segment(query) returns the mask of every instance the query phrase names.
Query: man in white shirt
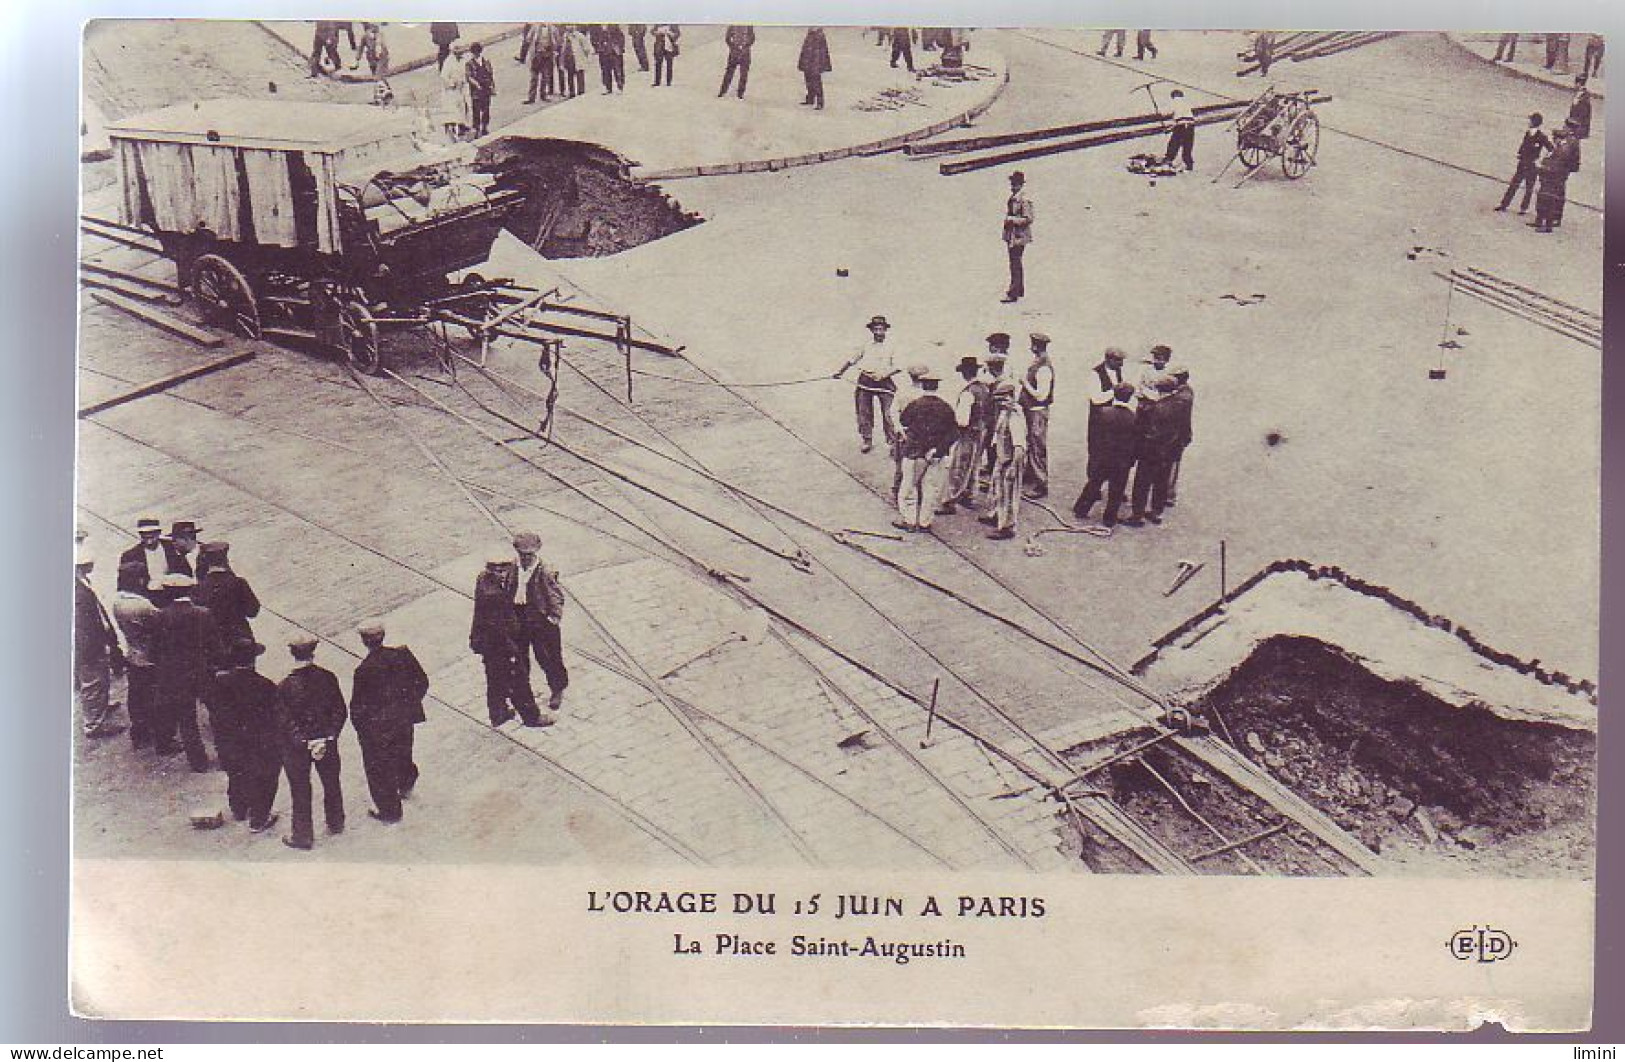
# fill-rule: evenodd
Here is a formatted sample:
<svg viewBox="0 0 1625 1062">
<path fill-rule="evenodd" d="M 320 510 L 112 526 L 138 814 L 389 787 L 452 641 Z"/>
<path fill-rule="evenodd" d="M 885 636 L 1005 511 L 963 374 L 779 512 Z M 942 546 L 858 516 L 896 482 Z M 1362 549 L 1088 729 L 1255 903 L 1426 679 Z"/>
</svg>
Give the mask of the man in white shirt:
<svg viewBox="0 0 1625 1062">
<path fill-rule="evenodd" d="M 1142 362 L 1142 371 L 1137 386 L 1136 403 L 1154 403 L 1164 397 L 1164 393 L 1156 385 L 1158 381 L 1167 375 L 1172 353 L 1171 348 L 1165 345 L 1159 344 L 1150 348 L 1149 357 Z"/>
<path fill-rule="evenodd" d="M 898 372 L 894 350 L 885 344 L 890 325 L 885 316 L 875 315 L 867 324 L 872 340 L 859 346 L 854 353 L 832 377 L 838 379 L 855 366 L 859 369 L 855 393 L 855 411 L 862 453 L 871 452 L 876 407 L 878 407 L 884 436 L 889 444 L 895 443 L 898 434 L 892 415 L 897 386 L 894 378 Z"/>
<path fill-rule="evenodd" d="M 161 522 L 155 518 L 147 517 L 137 521 L 138 543 L 123 552 L 119 559 L 119 590 L 127 589 L 150 596 L 160 590 L 164 576 L 168 573 L 168 557 L 161 540 Z M 129 581 L 131 577 L 125 573 L 126 565 L 140 563 L 145 574 L 138 585 Z"/>
<path fill-rule="evenodd" d="M 1029 486 L 1027 497 L 1041 500 L 1048 494 L 1047 431 L 1050 409 L 1054 396 L 1054 371 L 1048 351 L 1050 337 L 1043 333 L 1031 333 L 1030 340 L 1033 359 L 1022 377 L 1019 399 L 1026 421 L 1027 463 L 1023 476 Z"/>
<path fill-rule="evenodd" d="M 992 388 L 997 410 L 992 435 L 992 448 L 995 455 L 992 496 L 989 511 L 978 521 L 995 528 L 987 537 L 1000 540 L 1015 538 L 1021 498 L 1020 479 L 1026 460 L 1026 427 L 1025 418 L 1017 398 L 1017 385 L 1012 379 L 1002 378 Z"/>
<path fill-rule="evenodd" d="M 1195 121 L 1192 109 L 1181 90 L 1175 89 L 1171 94 L 1169 117 L 1171 121 L 1171 131 L 1164 159 L 1165 164 L 1172 164 L 1177 155 L 1181 156 L 1185 170 L 1190 171 L 1194 168 L 1193 153 L 1194 145 Z"/>
<path fill-rule="evenodd" d="M 961 358 L 956 370 L 966 383 L 954 402 L 955 420 L 959 433 L 953 448 L 950 470 L 936 515 L 951 515 L 960 503 L 972 505 L 978 462 L 985 449 L 991 428 L 993 407 L 990 385 L 981 377 L 981 364 L 974 355 Z"/>
</svg>

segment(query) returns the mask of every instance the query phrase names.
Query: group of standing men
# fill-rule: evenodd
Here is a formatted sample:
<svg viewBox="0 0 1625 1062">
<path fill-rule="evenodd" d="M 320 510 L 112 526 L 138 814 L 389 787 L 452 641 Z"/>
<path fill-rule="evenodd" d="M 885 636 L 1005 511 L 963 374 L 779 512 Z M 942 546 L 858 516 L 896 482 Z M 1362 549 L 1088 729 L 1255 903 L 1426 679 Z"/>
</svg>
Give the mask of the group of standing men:
<svg viewBox="0 0 1625 1062">
<path fill-rule="evenodd" d="M 206 708 L 219 764 L 227 776 L 227 802 L 233 817 L 257 833 L 270 829 L 280 817 L 271 811 L 284 773 L 288 780 L 294 822 L 283 843 L 302 850 L 313 847 L 312 770 L 322 779 L 326 825 L 330 833 L 341 833 L 345 825 L 338 741 L 346 722 L 353 722 L 374 807 L 368 814 L 386 824 L 402 818 L 401 797 L 413 788 L 419 773 L 413 761 L 413 727 L 423 721 L 428 678 L 409 648 L 385 646 L 383 624 L 369 620 L 357 629 L 368 652 L 356 668 L 348 707 L 335 674 L 315 664 L 316 637 L 302 633 L 289 641 L 294 668 L 280 684 L 257 673 L 257 661 L 265 648 L 254 639 L 251 623 L 261 605 L 248 582 L 230 568 L 227 542 L 199 542 L 196 522 L 176 520 L 166 538 L 157 519 L 143 517 L 136 526 L 139 541 L 120 555 L 116 595 L 110 615 L 90 581 L 95 559 L 81 544 L 76 560 L 75 668 L 85 736 L 100 739 L 121 733 L 109 695 L 113 674 L 124 672 L 131 745 L 165 756 L 184 751 L 191 771 L 205 774 L 213 768 L 199 723 L 198 706 Z"/>
<path fill-rule="evenodd" d="M 1550 233 L 1561 226 L 1566 200 L 1567 179 L 1581 166 L 1581 141 L 1589 137 L 1592 112 L 1592 102 L 1585 75 L 1576 77 L 1568 115 L 1562 127 L 1549 137 L 1543 129 L 1544 117 L 1540 112 L 1531 113 L 1517 150 L 1515 171 L 1495 211 L 1505 212 L 1521 187 L 1523 192 L 1518 214 L 1526 214 L 1533 196 L 1535 204 L 1535 219 L 1529 223 L 1537 232 Z"/>
</svg>

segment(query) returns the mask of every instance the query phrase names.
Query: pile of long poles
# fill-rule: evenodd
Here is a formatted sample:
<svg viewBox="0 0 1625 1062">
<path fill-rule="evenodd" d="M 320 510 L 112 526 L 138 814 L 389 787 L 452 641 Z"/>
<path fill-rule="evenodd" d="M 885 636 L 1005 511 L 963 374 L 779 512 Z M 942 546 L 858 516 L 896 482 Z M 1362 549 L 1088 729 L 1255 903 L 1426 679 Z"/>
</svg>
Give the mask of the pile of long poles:
<svg viewBox="0 0 1625 1062">
<path fill-rule="evenodd" d="M 940 164 L 939 170 L 942 175 L 953 175 L 1031 159 L 1164 134 L 1171 128 L 1166 114 L 1152 113 L 1064 125 L 1013 133 L 906 145 L 905 152 L 914 156 L 966 153 L 1017 145 L 1014 150 L 998 151 Z M 1234 101 L 1193 107 L 1196 125 L 1203 126 L 1232 121 L 1248 106 L 1250 101 Z M 1312 103 L 1326 103 L 1331 97 L 1317 94 L 1310 99 Z"/>
<path fill-rule="evenodd" d="M 1302 32 L 1289 34 L 1277 39 L 1272 61 L 1277 62 L 1287 59 L 1298 62 L 1335 55 L 1398 35 L 1394 32 Z M 1260 70 L 1261 65 L 1255 62 L 1237 71 L 1236 76 L 1242 77 Z"/>
<path fill-rule="evenodd" d="M 1602 350 L 1602 317 L 1598 314 L 1476 268 L 1462 267 L 1437 275 L 1450 282 L 1452 290 L 1490 304 L 1512 315 L 1597 349 Z"/>
</svg>

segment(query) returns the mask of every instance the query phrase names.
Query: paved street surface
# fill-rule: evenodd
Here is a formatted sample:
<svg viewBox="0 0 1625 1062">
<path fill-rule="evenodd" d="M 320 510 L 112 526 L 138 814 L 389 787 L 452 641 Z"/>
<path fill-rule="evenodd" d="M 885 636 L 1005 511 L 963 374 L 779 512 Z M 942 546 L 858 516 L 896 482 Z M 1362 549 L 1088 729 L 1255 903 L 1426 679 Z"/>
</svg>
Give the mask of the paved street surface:
<svg viewBox="0 0 1625 1062">
<path fill-rule="evenodd" d="M 1009 166 L 953 177 L 903 153 L 662 185 L 705 222 L 612 258 L 547 261 L 505 235 L 481 273 L 516 278 L 622 314 L 681 355 L 636 354 L 630 405 L 620 356 L 609 343 L 568 339 L 551 447 L 488 413 L 535 425 L 542 407 L 463 366 L 453 382 L 422 335 L 385 344 L 394 377 L 361 382 L 318 351 L 254 342 L 255 360 L 81 421 L 80 521 L 102 560 L 96 581 L 110 599 L 114 559 L 138 516 L 197 519 L 260 593 L 264 674 L 286 673 L 285 635 L 308 630 L 348 691 L 359 619 L 378 614 L 431 672 L 433 702 L 416 741 L 424 777 L 398 826 L 371 822 L 354 738 L 342 746 L 351 830 L 301 854 L 236 827 L 192 832 L 187 812 L 223 803 L 224 781 L 106 740 L 79 749 L 75 833 L 82 856 L 622 864 L 847 865 L 1075 869 L 1075 819 L 1046 793 L 1069 775 L 1056 753 L 1145 724 L 1151 703 L 1104 673 L 1218 597 L 1222 541 L 1230 586 L 1282 556 L 1340 565 L 1471 628 L 1482 642 L 1584 678 L 1596 676 L 1598 352 L 1477 302 L 1447 299 L 1436 271 L 1469 264 L 1590 309 L 1600 308 L 1603 128 L 1596 120 L 1561 230 L 1546 236 L 1493 211 L 1530 109 L 1562 119 L 1566 92 L 1492 68 L 1440 35 L 1415 35 L 1272 71 L 1277 86 L 1328 91 L 1318 166 L 1296 182 L 1269 168 L 1237 188 L 1227 126 L 1198 129 L 1195 173 L 1155 181 L 1124 171 L 1130 153 L 1160 149 L 1163 137 L 1021 162 L 1037 212 L 1025 301 L 1006 306 L 1000 225 Z M 1065 516 L 1084 476 L 1085 375 L 1106 347 L 1172 346 L 1198 393 L 1194 438 L 1166 524 L 1099 537 L 1033 533 L 1062 524 L 1041 506 L 1025 505 L 1019 539 L 993 543 L 969 514 L 939 519 L 933 535 L 830 537 L 844 528 L 889 535 L 891 462 L 857 452 L 850 383 L 830 380 L 876 312 L 890 317 L 901 356 L 947 371 L 991 330 L 1052 335 L 1059 385 L 1051 432 L 1052 508 Z M 920 111 L 854 111 L 845 70 L 867 61 L 874 84 L 891 83 L 881 51 L 854 30 L 832 31 L 831 112 L 804 115 L 787 96 L 786 31 L 764 31 L 748 100 L 714 99 L 719 28 L 686 33 L 675 103 L 644 106 L 642 80 L 617 99 L 590 95 L 538 114 L 519 106 L 517 40 L 492 49 L 501 82 L 493 130 L 603 141 L 649 167 L 710 162 L 725 140 L 743 161 L 867 143 L 937 122 L 990 83 L 945 87 Z M 1194 102 L 1253 96 L 1263 83 L 1235 78 L 1239 34 L 1161 33 L 1154 63 L 1097 59 L 1093 33 L 981 31 L 971 56 L 999 55 L 1011 82 L 973 131 L 981 134 L 1142 112 L 1153 77 L 1187 84 Z M 488 727 L 479 662 L 466 648 L 473 577 L 506 528 L 536 529 L 570 596 L 563 623 L 571 689 L 554 728 Z M 203 352 L 84 298 L 80 402 L 91 402 L 197 363 Z M 540 388 L 533 347 L 497 343 L 488 365 L 505 378 Z M 152 256 L 87 240 L 86 255 L 172 277 Z M 111 119 L 160 103 L 156 87 L 101 105 Z M 87 167 L 87 211 L 104 214 L 107 180 L 104 164 Z M 247 94 L 265 80 L 254 40 L 236 72 Z M 761 138 L 731 136 L 723 110 L 763 122 Z M 1206 565 L 1177 595 L 1163 593 L 1185 557 Z M 353 101 L 363 89 L 322 80 L 299 90 Z M 1449 334 L 1446 380 L 1428 380 Z M 433 69 L 400 78 L 419 91 Z"/>
</svg>

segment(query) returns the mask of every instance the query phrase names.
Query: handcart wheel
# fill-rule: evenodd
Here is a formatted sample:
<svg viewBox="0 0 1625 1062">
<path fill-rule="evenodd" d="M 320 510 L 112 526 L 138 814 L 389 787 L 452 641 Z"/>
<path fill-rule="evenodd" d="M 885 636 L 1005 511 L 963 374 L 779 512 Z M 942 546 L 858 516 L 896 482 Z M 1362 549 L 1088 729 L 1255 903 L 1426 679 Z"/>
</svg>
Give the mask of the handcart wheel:
<svg viewBox="0 0 1625 1062">
<path fill-rule="evenodd" d="M 1241 162 L 1249 169 L 1254 169 L 1263 164 L 1269 158 L 1269 153 L 1266 148 L 1258 144 L 1249 142 L 1239 146 L 1238 153 Z"/>
<path fill-rule="evenodd" d="M 382 368 L 382 358 L 377 325 L 371 313 L 365 305 L 357 301 L 350 301 L 341 308 L 339 314 L 342 350 L 348 361 L 357 371 L 370 375 L 379 375 Z"/>
<path fill-rule="evenodd" d="M 244 337 L 256 339 L 262 334 L 257 302 L 249 283 L 241 271 L 225 258 L 214 254 L 203 254 L 193 263 L 191 291 L 212 323 L 230 328 Z"/>
<path fill-rule="evenodd" d="M 1314 114 L 1307 111 L 1294 121 L 1283 144 L 1282 157 L 1283 172 L 1290 179 L 1300 178 L 1315 164 L 1319 138 L 1319 123 Z"/>
</svg>

